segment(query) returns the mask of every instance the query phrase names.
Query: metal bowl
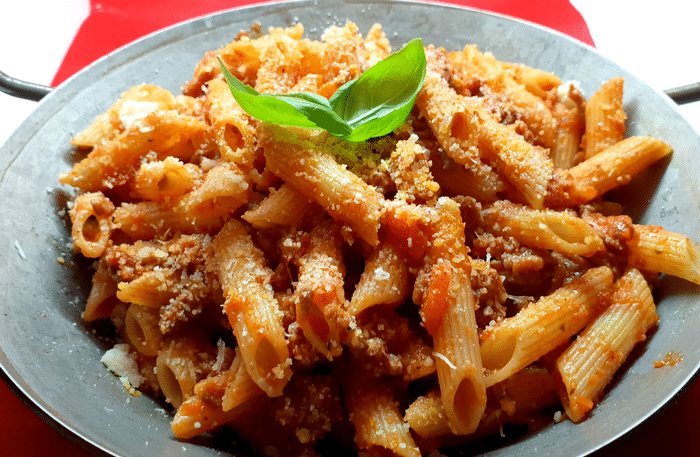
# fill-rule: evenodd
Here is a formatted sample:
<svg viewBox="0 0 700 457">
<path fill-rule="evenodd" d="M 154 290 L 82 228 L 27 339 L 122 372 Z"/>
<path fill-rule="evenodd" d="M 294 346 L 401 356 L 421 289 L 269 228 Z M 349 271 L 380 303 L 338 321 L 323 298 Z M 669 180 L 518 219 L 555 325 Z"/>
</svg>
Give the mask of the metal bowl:
<svg viewBox="0 0 700 457">
<path fill-rule="evenodd" d="M 107 324 L 82 322 L 80 315 L 91 284 L 88 263 L 71 254 L 69 225 L 64 210 L 71 191 L 55 184 L 59 173 L 70 169 L 74 153 L 69 140 L 130 87 L 140 83 L 155 83 L 176 93 L 191 76 L 196 63 L 207 50 L 217 49 L 259 20 L 264 28 L 304 23 L 308 36 L 316 39 L 327 26 L 353 20 L 365 33 L 374 22 L 380 22 L 397 49 L 414 36 L 452 51 L 472 42 L 501 60 L 525 63 L 580 82 L 585 95 L 590 96 L 606 78 L 624 75 L 628 135 L 651 135 L 670 143 L 675 150 L 670 160 L 654 166 L 627 191 L 628 210 L 640 223 L 660 225 L 697 239 L 700 229 L 698 177 L 700 173 L 700 136 L 681 115 L 670 98 L 656 91 L 586 45 L 542 27 L 496 15 L 444 5 L 398 1 L 367 2 L 347 0 L 310 0 L 248 7 L 196 19 L 147 36 L 99 60 L 55 89 L 0 148 L 0 206 L 2 215 L 0 281 L 0 366 L 6 380 L 44 419 L 97 454 L 124 455 L 212 456 L 225 454 L 223 445 L 207 437 L 188 442 L 177 441 L 170 432 L 170 416 L 161 404 L 146 396 L 130 397 L 99 360 L 112 343 Z M 583 455 L 594 451 L 617 439 L 659 410 L 691 380 L 700 366 L 700 288 L 673 278 L 664 278 L 656 292 L 660 323 L 646 343 L 637 347 L 589 418 L 576 426 L 567 420 L 491 448 L 471 447 L 467 453 L 484 452 L 489 455 Z M 684 361 L 670 369 L 655 369 L 653 363 L 671 352 L 681 352 Z"/>
</svg>

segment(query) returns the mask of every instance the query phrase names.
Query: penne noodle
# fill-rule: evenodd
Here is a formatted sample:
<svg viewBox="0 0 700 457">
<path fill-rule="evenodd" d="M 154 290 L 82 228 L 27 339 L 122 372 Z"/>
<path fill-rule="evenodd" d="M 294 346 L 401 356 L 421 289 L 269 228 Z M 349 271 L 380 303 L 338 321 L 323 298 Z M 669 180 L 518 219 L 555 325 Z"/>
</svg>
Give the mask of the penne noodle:
<svg viewBox="0 0 700 457">
<path fill-rule="evenodd" d="M 488 188 L 499 188 L 503 187 L 502 179 L 491 167 L 482 161 L 482 154 L 479 149 L 479 125 L 477 116 L 469 116 L 464 105 L 464 98 L 460 98 L 449 86 L 439 71 L 442 55 L 433 49 L 427 48 L 428 66 L 424 84 L 416 99 L 416 105 L 427 122 L 432 132 L 447 156 L 457 164 L 462 166 L 480 185 L 473 186 L 478 189 L 482 188 L 488 193 Z"/>
<path fill-rule="evenodd" d="M 195 395 L 205 402 L 221 405 L 221 413 L 225 413 L 259 397 L 263 397 L 265 393 L 257 386 L 248 373 L 239 348 L 231 350 L 224 346 L 224 350 L 217 355 L 217 364 L 221 359 L 221 364 L 215 375 L 214 372 L 196 384 L 194 390 Z M 224 370 L 223 367 L 230 361 L 230 366 Z M 233 354 L 233 359 L 229 361 L 228 354 Z M 208 431 L 203 429 L 202 433 Z"/>
<path fill-rule="evenodd" d="M 428 52 L 429 65 L 423 88 L 415 102 L 426 118 L 442 147 L 455 162 L 467 165 L 478 174 L 488 173 L 489 168 L 484 168 L 482 159 L 493 161 L 495 167 L 523 196 L 534 208 L 542 207 L 548 184 L 552 176 L 553 164 L 545 150 L 529 143 L 509 126 L 501 124 L 478 97 L 468 97 L 460 96 L 453 91 L 439 72 L 441 54 L 434 52 Z"/>
<path fill-rule="evenodd" d="M 143 163 L 135 173 L 130 192 L 131 196 L 140 200 L 161 201 L 171 197 L 176 197 L 190 192 L 201 175 L 201 169 L 191 164 L 185 164 L 172 157 L 168 157 L 163 160 Z"/>
<path fill-rule="evenodd" d="M 176 281 L 175 276 L 157 271 L 144 272 L 141 276 L 130 281 L 123 281 L 118 284 L 117 298 L 124 303 L 130 303 L 152 308 L 157 310 L 167 305 L 171 300 L 175 298 L 176 293 L 166 286 L 171 282 Z"/>
<path fill-rule="evenodd" d="M 73 138 L 71 144 L 83 148 L 93 148 L 104 142 L 112 139 L 118 134 L 124 131 L 133 123 L 143 118 L 148 112 L 156 110 L 170 110 L 175 108 L 175 97 L 169 91 L 153 85 L 143 84 L 132 87 L 124 92 L 120 98 L 104 113 L 98 116 L 92 124 Z"/>
<path fill-rule="evenodd" d="M 189 439 L 204 433 L 206 433 L 225 425 L 233 421 L 243 419 L 253 412 L 257 404 L 257 399 L 252 399 L 233 408 L 227 411 L 223 411 L 221 405 L 205 401 L 197 396 L 191 396 L 179 407 L 171 424 L 171 429 L 174 435 L 181 439 Z"/>
<path fill-rule="evenodd" d="M 197 382 L 207 376 L 211 369 L 213 359 L 212 346 L 192 334 L 174 339 L 170 338 L 164 341 L 157 355 L 155 368 L 159 386 L 167 401 L 177 409 L 189 398 L 194 396 L 194 389 Z"/>
<path fill-rule="evenodd" d="M 456 434 L 469 434 L 476 430 L 487 402 L 474 313 L 474 298 L 469 283 L 469 272 L 464 270 L 455 270 L 449 284 L 449 300 L 442 324 L 434 337 L 434 356 L 436 361 L 438 378 L 441 391 L 441 396 L 450 428 Z"/>
<path fill-rule="evenodd" d="M 105 251 L 110 243 L 110 238 L 113 228 L 111 217 L 115 210 L 113 203 L 100 192 L 80 194 L 75 200 L 69 212 L 72 224 L 71 233 L 75 248 L 87 257 L 94 258 L 100 257 Z"/>
<path fill-rule="evenodd" d="M 574 422 L 579 422 L 598 400 L 599 396 L 637 343 L 645 340 L 647 331 L 657 323 L 658 319 L 650 289 L 641 273 L 634 268 L 630 268 L 614 285 L 611 300 L 611 305 L 587 327 L 563 354 L 556 360 L 557 375 L 560 382 L 559 395 L 568 417 Z"/>
<path fill-rule="evenodd" d="M 373 186 L 367 184 L 359 177 L 337 163 L 330 154 L 322 150 L 308 149 L 319 147 L 308 138 L 296 132 L 285 131 L 274 125 L 263 133 L 262 145 L 269 169 L 306 197 L 320 204 L 334 219 L 351 227 L 358 236 L 370 245 L 376 245 L 378 241 L 379 222 L 382 212 L 383 198 Z"/>
<path fill-rule="evenodd" d="M 59 182 L 76 187 L 86 192 L 106 191 L 128 183 L 133 177 L 141 159 L 154 150 L 161 158 L 170 155 L 183 160 L 191 156 L 195 149 L 191 141 L 204 134 L 207 129 L 206 124 L 198 119 L 172 111 L 153 110 L 131 125 L 124 132 L 105 142 L 96 145 L 86 158 L 79 162 L 67 173 L 61 174 Z"/>
<path fill-rule="evenodd" d="M 329 96 L 339 87 L 358 76 L 366 69 L 370 62 L 371 53 L 367 52 L 363 40 L 359 35 L 357 25 L 348 21 L 344 27 L 334 26 L 328 27 L 321 36 L 321 41 L 326 45 L 323 51 L 321 72 L 325 80 L 330 87 L 320 91 L 321 95 Z"/>
<path fill-rule="evenodd" d="M 427 439 L 447 435 L 452 433 L 448 423 L 439 389 L 435 388 L 424 395 L 419 397 L 412 402 L 406 410 L 405 415 L 405 419 L 413 431 L 414 431 L 422 438 Z"/>
<path fill-rule="evenodd" d="M 548 184 L 552 176 L 553 168 L 553 163 L 544 149 L 530 144 L 521 136 L 508 127 L 501 124 L 491 115 L 484 112 L 483 106 L 477 100 L 471 99 L 466 103 L 469 114 L 479 121 L 479 146 L 488 153 L 488 157 L 496 162 L 497 168 L 522 195 L 528 203 L 537 209 L 542 207 L 547 190 Z M 470 135 L 458 129 L 457 135 Z M 454 121 L 461 125 L 465 125 L 464 120 Z"/>
<path fill-rule="evenodd" d="M 125 332 L 127 341 L 139 352 L 147 356 L 157 356 L 163 339 L 163 334 L 160 330 L 159 321 L 159 309 L 134 304 L 130 304 L 125 317 Z"/>
<path fill-rule="evenodd" d="M 582 219 L 569 213 L 545 209 L 537 210 L 503 201 L 499 201 L 482 211 L 483 225 L 484 229 L 499 235 L 512 237 L 524 245 L 539 248 L 547 249 L 572 255 L 591 256 L 605 249 L 603 241 L 591 226 Z"/>
<path fill-rule="evenodd" d="M 624 138 L 625 128 L 624 124 L 626 117 L 623 104 L 623 93 L 624 77 L 615 77 L 602 84 L 599 90 L 594 93 L 589 99 L 585 109 L 585 158 L 588 159 L 619 142 Z"/>
<path fill-rule="evenodd" d="M 502 381 L 570 339 L 598 315 L 603 305 L 598 295 L 612 285 L 612 271 L 607 267 L 599 267 L 588 270 L 585 274 L 537 301 L 513 316 L 485 329 L 481 336 L 481 358 L 486 371 L 485 382 L 487 387 Z"/>
<path fill-rule="evenodd" d="M 363 451 L 370 453 L 390 452 L 390 455 L 405 457 L 420 457 L 421 453 L 416 445 L 400 410 L 396 399 L 391 387 L 382 382 L 380 378 L 372 381 L 365 379 L 364 373 L 353 370 L 347 395 L 347 403 L 350 414 L 350 419 L 356 430 L 355 441 L 358 447 Z"/>
<path fill-rule="evenodd" d="M 532 93 L 522 84 L 518 83 L 507 69 L 502 66 L 491 54 L 482 54 L 476 45 L 466 45 L 460 53 L 454 52 L 447 55 L 454 66 L 453 72 L 458 74 L 462 71 L 470 77 L 479 79 L 495 94 L 500 94 L 510 102 L 517 112 L 519 118 L 527 125 L 534 136 L 533 142 L 546 148 L 551 148 L 555 142 L 556 137 L 557 121 L 543 98 Z"/>
<path fill-rule="evenodd" d="M 371 306 L 382 305 L 395 306 L 405 301 L 409 294 L 410 288 L 410 274 L 407 263 L 396 247 L 387 243 L 382 243 L 372 251 L 365 263 L 365 267 L 358 283 L 355 287 L 348 309 L 349 313 L 355 316 Z"/>
<path fill-rule="evenodd" d="M 88 322 L 108 317 L 112 314 L 112 310 L 117 303 L 116 295 L 118 288 L 118 282 L 112 272 L 109 264 L 103 256 L 96 263 L 96 268 L 95 273 L 92 278 L 92 286 L 87 301 L 85 309 L 81 316 L 84 320 Z"/>
<path fill-rule="evenodd" d="M 293 297 L 296 311 L 296 321 L 304 335 L 316 350 L 330 360 L 342 353 L 340 342 L 341 327 L 336 321 L 336 316 L 344 311 L 345 302 L 344 281 L 345 270 L 343 261 L 342 240 L 338 226 L 331 221 L 316 226 L 309 235 L 306 248 L 299 259 L 299 276 Z"/>
<path fill-rule="evenodd" d="M 208 84 L 208 90 L 206 96 L 206 104 L 208 116 L 212 127 L 214 137 L 222 159 L 234 163 L 243 170 L 251 170 L 258 155 L 256 148 L 256 131 L 253 126 L 254 120 L 245 112 L 231 95 L 229 87 L 225 81 L 218 79 L 212 79 Z"/>
<path fill-rule="evenodd" d="M 255 398 L 264 394 L 264 393 L 257 385 L 250 376 L 246 368 L 245 362 L 240 354 L 240 350 L 236 348 L 236 355 L 232 365 L 227 374 L 225 390 L 222 399 L 222 410 L 226 412 L 238 407 Z"/>
<path fill-rule="evenodd" d="M 221 162 L 208 171 L 202 181 L 201 185 L 184 195 L 178 200 L 177 204 L 186 215 L 188 219 L 203 217 L 209 218 L 214 217 L 225 217 L 240 207 L 247 201 L 250 191 L 250 184 L 247 177 L 236 165 Z"/>
<path fill-rule="evenodd" d="M 206 83 L 221 76 L 221 70 L 217 58 L 218 56 L 227 68 L 240 80 L 246 84 L 255 85 L 256 76 L 261 64 L 261 58 L 266 48 L 273 44 L 275 38 L 283 35 L 300 40 L 304 30 L 303 24 L 298 23 L 286 29 L 278 28 L 270 29 L 269 34 L 256 38 L 249 37 L 260 32 L 254 26 L 249 33 L 243 32 L 233 41 L 215 51 L 207 52 L 204 57 L 196 66 L 193 77 L 183 88 L 183 94 L 196 97 L 206 92 Z"/>
<path fill-rule="evenodd" d="M 623 140 L 609 147 L 590 158 L 566 170 L 561 171 L 558 180 L 555 180 L 555 190 L 548 195 L 547 205 L 562 205 L 583 204 L 603 195 L 610 190 L 617 188 L 629 182 L 631 178 L 655 162 L 672 152 L 671 147 L 662 141 L 649 137 L 635 136 Z"/>
<path fill-rule="evenodd" d="M 245 175 L 232 164 L 223 163 L 211 169 L 206 175 L 199 186 L 188 193 L 163 202 L 151 202 L 125 203 L 115 210 L 113 220 L 114 226 L 133 240 L 146 239 L 178 232 L 190 234 L 200 232 L 209 232 L 221 228 L 226 217 L 245 203 L 251 191 L 251 187 Z"/>
<path fill-rule="evenodd" d="M 696 284 L 700 284 L 700 248 L 686 236 L 665 230 L 662 227 L 634 224 L 632 238 L 626 243 L 629 250 L 629 264 L 647 272 L 667 274 L 688 280 Z"/>
<path fill-rule="evenodd" d="M 300 77 L 304 75 L 302 53 L 299 49 L 301 42 L 283 35 L 276 38 L 273 46 L 268 46 L 261 55 L 261 63 L 256 75 L 255 89 L 259 92 L 264 93 L 273 93 L 282 94 L 290 92 L 292 88 L 296 85 Z"/>
<path fill-rule="evenodd" d="M 432 237 L 427 257 L 430 261 L 425 267 L 427 287 L 424 292 L 414 291 L 414 300 L 419 306 L 424 325 L 433 338 L 433 345 L 441 396 L 449 426 L 455 434 L 470 434 L 476 430 L 486 405 L 486 396 L 478 333 L 474 308 L 474 297 L 470 281 L 471 268 L 464 240 L 464 227 L 458 205 L 450 198 L 442 197 L 437 202 Z"/>
<path fill-rule="evenodd" d="M 485 202 L 491 202 L 498 199 L 498 194 L 503 192 L 508 189 L 508 185 L 498 177 L 493 181 L 494 174 L 488 175 L 480 175 L 476 174 L 471 170 L 457 163 L 440 151 L 432 151 L 431 154 L 432 165 L 430 170 L 435 182 L 439 185 L 442 194 L 448 196 L 469 196 Z"/>
<path fill-rule="evenodd" d="M 305 196 L 285 182 L 279 189 L 270 191 L 270 193 L 256 208 L 246 211 L 241 217 L 255 228 L 263 230 L 277 228 L 299 228 L 306 214 L 312 210 L 313 205 Z"/>
<path fill-rule="evenodd" d="M 557 91 L 558 99 L 555 105 L 553 114 L 557 121 L 559 126 L 550 150 L 550 156 L 556 168 L 565 169 L 569 168 L 577 163 L 579 159 L 582 139 L 585 129 L 585 100 L 575 84 L 570 81 L 559 86 Z"/>
<path fill-rule="evenodd" d="M 504 62 L 499 62 L 499 65 L 505 69 L 518 84 L 523 84 L 528 91 L 541 98 L 545 98 L 548 92 L 562 85 L 561 79 L 555 74 L 521 64 Z"/>
<path fill-rule="evenodd" d="M 261 251 L 255 247 L 251 238 L 242 223 L 234 219 L 229 219 L 213 241 L 219 278 L 225 297 L 224 309 L 237 340 L 247 370 L 251 378 L 268 396 L 278 396 L 291 375 L 289 354 L 279 306 L 269 285 L 272 273 L 266 265 Z"/>
</svg>

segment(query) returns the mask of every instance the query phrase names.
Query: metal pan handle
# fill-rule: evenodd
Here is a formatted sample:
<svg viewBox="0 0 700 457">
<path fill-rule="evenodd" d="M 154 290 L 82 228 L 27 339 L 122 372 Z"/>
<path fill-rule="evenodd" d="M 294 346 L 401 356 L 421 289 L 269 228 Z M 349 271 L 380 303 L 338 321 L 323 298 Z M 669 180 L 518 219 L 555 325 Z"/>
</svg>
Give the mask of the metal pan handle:
<svg viewBox="0 0 700 457">
<path fill-rule="evenodd" d="M 679 105 L 696 101 L 700 100 L 700 82 L 696 82 L 698 83 L 690 84 L 674 88 L 665 90 L 664 92 Z"/>
<path fill-rule="evenodd" d="M 1 71 L 0 72 L 0 91 L 4 92 L 12 96 L 29 100 L 38 101 L 52 91 L 52 87 L 46 86 L 25 81 L 14 78 Z M 700 100 L 700 82 L 669 89 L 664 91 L 667 95 L 679 105 Z"/>
<path fill-rule="evenodd" d="M 15 97 L 35 101 L 39 101 L 54 89 L 51 87 L 25 81 L 14 78 L 1 71 L 0 72 L 0 91 L 4 92 Z"/>
</svg>

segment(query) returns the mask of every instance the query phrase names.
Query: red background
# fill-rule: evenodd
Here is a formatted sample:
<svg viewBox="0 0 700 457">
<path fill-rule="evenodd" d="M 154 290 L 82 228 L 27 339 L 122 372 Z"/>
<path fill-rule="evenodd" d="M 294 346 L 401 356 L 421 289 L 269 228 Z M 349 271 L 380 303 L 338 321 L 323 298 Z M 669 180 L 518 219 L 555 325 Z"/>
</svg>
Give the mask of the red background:
<svg viewBox="0 0 700 457">
<path fill-rule="evenodd" d="M 261 0 L 227 1 L 223 0 L 199 1 L 171 0 L 107 0 L 91 2 L 90 14 L 77 33 L 53 81 L 54 87 L 96 59 L 144 35 L 176 23 L 213 12 L 261 2 Z M 604 455 L 692 455 L 699 440 L 694 419 L 700 404 L 700 384 L 695 384 L 674 404 L 669 405 L 654 418 L 599 454 Z M 29 456 L 38 455 L 62 457 L 82 457 L 90 454 L 53 429 L 27 407 L 4 383 L 0 382 L 0 456 Z M 584 20 L 575 8 L 566 0 L 541 0 L 533 2 L 518 0 L 453 0 L 448 3 L 472 7 L 517 17 L 555 29 L 590 45 L 595 45 Z"/>
</svg>

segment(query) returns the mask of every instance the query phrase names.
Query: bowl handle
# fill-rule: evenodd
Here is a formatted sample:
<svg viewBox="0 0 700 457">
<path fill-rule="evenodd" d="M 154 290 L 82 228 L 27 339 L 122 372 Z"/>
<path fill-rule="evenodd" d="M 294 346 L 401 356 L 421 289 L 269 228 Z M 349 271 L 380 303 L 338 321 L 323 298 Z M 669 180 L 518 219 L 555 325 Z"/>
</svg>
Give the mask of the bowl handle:
<svg viewBox="0 0 700 457">
<path fill-rule="evenodd" d="M 683 104 L 692 102 L 700 100 L 700 82 L 695 83 L 682 86 L 663 91 L 672 99 L 678 104 Z"/>
<path fill-rule="evenodd" d="M 15 97 L 35 101 L 39 101 L 54 89 L 51 87 L 25 81 L 14 78 L 1 71 L 0 72 L 0 91 L 4 92 Z"/>
</svg>

